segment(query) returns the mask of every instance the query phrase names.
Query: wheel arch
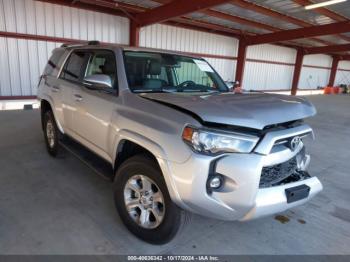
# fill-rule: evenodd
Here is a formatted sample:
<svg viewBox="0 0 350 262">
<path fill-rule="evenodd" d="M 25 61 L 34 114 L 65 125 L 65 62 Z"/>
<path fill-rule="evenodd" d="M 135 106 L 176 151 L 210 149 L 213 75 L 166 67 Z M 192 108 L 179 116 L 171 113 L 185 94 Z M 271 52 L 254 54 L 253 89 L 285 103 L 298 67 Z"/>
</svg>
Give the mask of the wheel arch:
<svg viewBox="0 0 350 262">
<path fill-rule="evenodd" d="M 44 128 L 43 122 L 44 116 L 44 115 L 47 111 L 51 110 L 54 116 L 56 124 L 59 130 L 63 135 L 64 131 L 60 123 L 59 123 L 57 118 L 56 115 L 53 104 L 49 99 L 43 98 L 42 100 L 41 98 L 40 104 L 41 116 L 41 120 L 42 128 Z"/>
<path fill-rule="evenodd" d="M 119 138 L 116 144 L 115 149 L 114 165 L 113 166 L 115 174 L 122 163 L 129 158 L 136 154 L 127 154 L 123 156 L 122 153 L 131 145 L 136 147 L 136 152 L 143 153 L 147 155 L 156 161 L 156 163 L 160 169 L 165 180 L 170 196 L 174 202 L 178 204 L 182 202 L 175 184 L 169 170 L 168 161 L 166 154 L 162 147 L 153 141 L 147 138 L 132 131 L 121 130 L 119 134 Z"/>
</svg>

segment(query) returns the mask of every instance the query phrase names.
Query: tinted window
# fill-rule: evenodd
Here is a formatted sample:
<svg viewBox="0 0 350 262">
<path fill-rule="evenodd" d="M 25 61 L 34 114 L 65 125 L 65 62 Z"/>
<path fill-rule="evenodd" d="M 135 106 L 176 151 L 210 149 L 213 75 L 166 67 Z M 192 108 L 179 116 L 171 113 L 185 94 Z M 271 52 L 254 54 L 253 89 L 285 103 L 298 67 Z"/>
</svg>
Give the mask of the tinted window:
<svg viewBox="0 0 350 262">
<path fill-rule="evenodd" d="M 80 52 L 78 51 L 72 53 L 69 58 L 63 69 L 61 76 L 62 78 L 73 81 L 78 81 L 80 80 L 82 75 L 82 71 L 84 68 L 86 60 L 88 56 L 88 54 L 84 52 Z"/>
<path fill-rule="evenodd" d="M 54 50 L 44 70 L 43 75 L 52 75 L 54 70 L 54 69 L 58 68 L 58 64 L 61 58 L 65 51 L 64 49 L 60 49 L 58 50 Z"/>
<path fill-rule="evenodd" d="M 114 52 L 106 51 L 96 51 L 90 59 L 86 72 L 85 77 L 98 74 L 102 74 L 107 75 L 110 77 L 112 85 L 114 88 L 116 81 L 116 64 L 115 57 L 113 53 Z"/>
</svg>

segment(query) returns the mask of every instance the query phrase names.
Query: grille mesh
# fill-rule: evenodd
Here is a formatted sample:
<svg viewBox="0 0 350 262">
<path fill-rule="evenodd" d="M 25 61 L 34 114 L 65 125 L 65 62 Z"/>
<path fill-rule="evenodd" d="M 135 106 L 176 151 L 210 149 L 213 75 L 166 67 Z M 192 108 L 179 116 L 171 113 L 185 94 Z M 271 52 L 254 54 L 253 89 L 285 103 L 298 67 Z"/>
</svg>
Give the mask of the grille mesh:
<svg viewBox="0 0 350 262">
<path fill-rule="evenodd" d="M 297 159 L 298 158 L 303 157 L 305 154 L 305 148 L 303 148 L 297 155 L 285 162 L 276 165 L 265 167 L 263 167 L 260 180 L 260 188 L 267 187 L 275 186 L 276 185 L 290 176 L 296 173 L 298 168 Z"/>
</svg>

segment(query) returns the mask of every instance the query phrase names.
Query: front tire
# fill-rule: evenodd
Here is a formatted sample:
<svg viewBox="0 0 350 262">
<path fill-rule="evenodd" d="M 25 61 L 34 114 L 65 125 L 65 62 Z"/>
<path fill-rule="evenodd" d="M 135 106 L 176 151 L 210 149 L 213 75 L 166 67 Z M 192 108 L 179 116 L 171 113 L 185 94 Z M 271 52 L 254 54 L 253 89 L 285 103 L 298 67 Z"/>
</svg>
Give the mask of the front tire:
<svg viewBox="0 0 350 262">
<path fill-rule="evenodd" d="M 179 208 L 172 202 L 165 183 L 162 173 L 154 160 L 142 155 L 137 155 L 125 161 L 117 171 L 114 187 L 114 198 L 116 207 L 121 218 L 126 227 L 135 235 L 139 238 L 147 242 L 154 244 L 163 244 L 168 242 L 174 237 L 185 220 L 185 212 Z"/>
<path fill-rule="evenodd" d="M 53 111 L 46 111 L 44 115 L 43 128 L 46 147 L 49 154 L 54 157 L 57 156 L 59 145 L 58 141 L 59 139 L 59 134 L 60 134 L 56 124 L 54 116 L 52 112 Z"/>
</svg>

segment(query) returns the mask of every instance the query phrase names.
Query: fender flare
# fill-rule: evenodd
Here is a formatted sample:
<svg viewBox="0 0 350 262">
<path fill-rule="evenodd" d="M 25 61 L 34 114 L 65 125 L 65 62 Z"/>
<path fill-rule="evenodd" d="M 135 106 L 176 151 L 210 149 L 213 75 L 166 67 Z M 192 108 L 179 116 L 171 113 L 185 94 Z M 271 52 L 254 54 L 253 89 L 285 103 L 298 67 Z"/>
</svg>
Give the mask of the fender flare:
<svg viewBox="0 0 350 262">
<path fill-rule="evenodd" d="M 150 152 L 156 159 L 161 170 L 169 192 L 171 198 L 174 202 L 180 206 L 183 206 L 183 202 L 180 197 L 177 190 L 176 185 L 172 178 L 168 164 L 168 159 L 166 153 L 160 145 L 146 137 L 135 132 L 130 130 L 123 129 L 119 131 L 114 143 L 113 167 L 113 169 L 116 160 L 117 154 L 120 151 L 123 141 L 129 141 L 134 143 L 144 148 Z"/>
</svg>

